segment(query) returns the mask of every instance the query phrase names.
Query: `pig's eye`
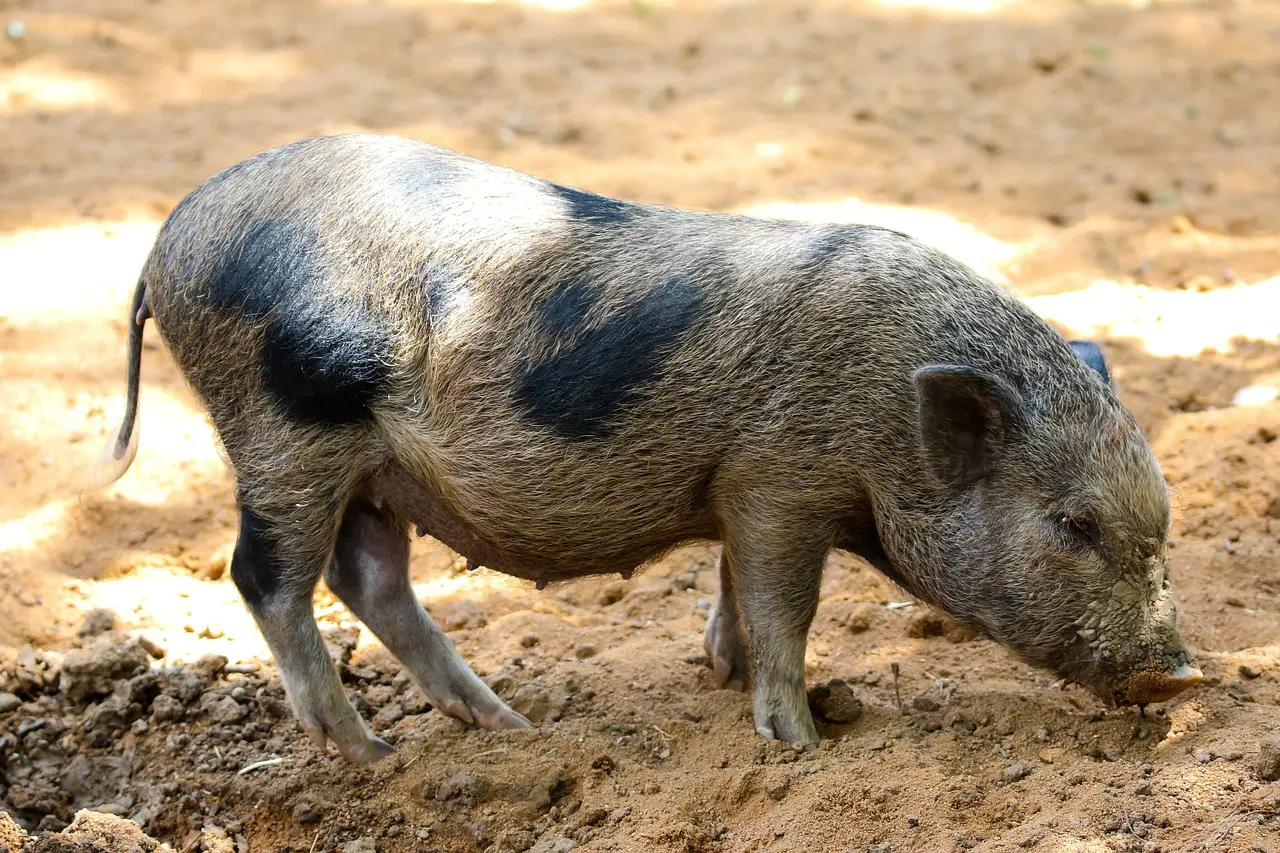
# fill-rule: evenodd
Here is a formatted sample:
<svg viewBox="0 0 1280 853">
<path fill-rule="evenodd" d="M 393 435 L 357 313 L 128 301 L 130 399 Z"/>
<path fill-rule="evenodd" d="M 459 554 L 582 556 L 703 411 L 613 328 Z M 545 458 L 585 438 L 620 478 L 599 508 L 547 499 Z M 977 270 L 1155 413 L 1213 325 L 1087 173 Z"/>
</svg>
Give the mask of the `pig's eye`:
<svg viewBox="0 0 1280 853">
<path fill-rule="evenodd" d="M 1098 547 L 1102 541 L 1101 531 L 1097 523 L 1092 517 L 1085 515 L 1072 515 L 1062 514 L 1057 517 L 1057 524 L 1066 534 L 1079 545 L 1089 547 Z"/>
</svg>

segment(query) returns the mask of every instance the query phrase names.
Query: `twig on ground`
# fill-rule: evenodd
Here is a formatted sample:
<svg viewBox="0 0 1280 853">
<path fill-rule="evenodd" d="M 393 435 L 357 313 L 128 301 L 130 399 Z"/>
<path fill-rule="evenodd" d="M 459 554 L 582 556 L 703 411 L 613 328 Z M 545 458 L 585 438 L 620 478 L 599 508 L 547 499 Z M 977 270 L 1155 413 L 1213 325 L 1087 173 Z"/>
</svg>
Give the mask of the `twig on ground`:
<svg viewBox="0 0 1280 853">
<path fill-rule="evenodd" d="M 236 775 L 244 775 L 254 770 L 276 765 L 283 763 L 284 759 L 280 757 L 273 757 L 249 764 L 239 770 Z"/>
</svg>

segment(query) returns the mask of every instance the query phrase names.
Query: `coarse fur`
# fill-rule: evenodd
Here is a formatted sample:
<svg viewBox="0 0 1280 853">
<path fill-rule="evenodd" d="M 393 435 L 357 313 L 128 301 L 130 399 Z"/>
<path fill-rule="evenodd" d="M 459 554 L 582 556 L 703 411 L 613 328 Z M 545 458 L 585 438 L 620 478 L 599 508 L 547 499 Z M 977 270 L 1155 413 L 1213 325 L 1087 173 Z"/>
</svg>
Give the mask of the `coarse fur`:
<svg viewBox="0 0 1280 853">
<path fill-rule="evenodd" d="M 864 557 L 909 591 L 1023 655 L 1116 701 L 1153 701 L 1189 684 L 1163 562 L 1170 514 L 1166 487 L 1144 435 L 1118 400 L 1097 347 L 1076 350 L 1017 299 L 945 255 L 896 232 L 867 226 L 810 225 L 641 205 L 574 190 L 416 141 L 355 133 L 305 140 L 257 155 L 212 177 L 183 200 L 167 220 L 138 282 L 167 346 L 210 414 L 235 471 L 244 524 L 231 571 L 277 658 L 302 725 L 320 742 L 330 736 L 351 760 L 372 760 L 387 752 L 343 697 L 310 615 L 310 592 L 322 573 L 447 713 L 490 727 L 527 725 L 473 676 L 412 597 L 407 584 L 407 531 L 415 525 L 478 564 L 537 582 L 634 569 L 694 539 L 722 541 L 721 591 L 706 632 L 718 682 L 752 682 L 758 732 L 802 744 L 818 737 L 805 702 L 803 654 L 826 554 L 835 546 Z"/>
</svg>

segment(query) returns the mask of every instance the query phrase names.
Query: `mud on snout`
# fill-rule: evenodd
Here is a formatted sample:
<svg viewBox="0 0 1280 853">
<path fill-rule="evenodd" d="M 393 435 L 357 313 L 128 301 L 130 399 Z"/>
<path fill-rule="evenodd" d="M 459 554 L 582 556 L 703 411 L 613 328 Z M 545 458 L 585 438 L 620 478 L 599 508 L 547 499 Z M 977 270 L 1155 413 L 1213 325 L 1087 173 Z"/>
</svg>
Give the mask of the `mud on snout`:
<svg viewBox="0 0 1280 853">
<path fill-rule="evenodd" d="M 1076 636 L 1065 663 L 1056 668 L 1065 679 L 1083 684 L 1113 707 L 1163 702 L 1180 695 L 1203 679 L 1203 673 L 1194 666 L 1176 627 L 1176 610 L 1168 583 L 1163 581 L 1153 595 L 1145 595 L 1135 586 L 1121 579 L 1107 597 L 1090 603 L 1085 614 L 1075 622 Z"/>
</svg>

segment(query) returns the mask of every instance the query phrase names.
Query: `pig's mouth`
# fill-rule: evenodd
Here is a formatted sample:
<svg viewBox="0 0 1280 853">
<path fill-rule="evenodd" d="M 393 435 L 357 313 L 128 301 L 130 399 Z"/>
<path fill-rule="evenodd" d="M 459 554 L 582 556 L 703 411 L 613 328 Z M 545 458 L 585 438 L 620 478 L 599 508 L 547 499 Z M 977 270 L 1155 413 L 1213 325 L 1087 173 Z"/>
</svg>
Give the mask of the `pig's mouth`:
<svg viewBox="0 0 1280 853">
<path fill-rule="evenodd" d="M 1112 693 L 1116 705 L 1141 705 L 1167 701 L 1179 695 L 1202 680 L 1204 675 L 1199 669 L 1189 664 L 1182 655 L 1183 660 L 1170 670 L 1145 670 L 1136 672 L 1119 685 Z"/>
<path fill-rule="evenodd" d="M 1171 700 L 1203 680 L 1203 673 L 1189 662 L 1185 651 L 1164 655 L 1162 660 L 1124 672 L 1107 670 L 1105 666 L 1066 668 L 1058 670 L 1064 687 L 1072 683 L 1080 684 L 1113 708 L 1137 705 L 1142 706 Z"/>
</svg>

